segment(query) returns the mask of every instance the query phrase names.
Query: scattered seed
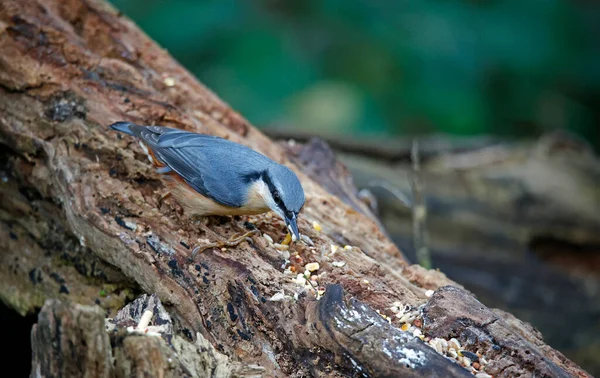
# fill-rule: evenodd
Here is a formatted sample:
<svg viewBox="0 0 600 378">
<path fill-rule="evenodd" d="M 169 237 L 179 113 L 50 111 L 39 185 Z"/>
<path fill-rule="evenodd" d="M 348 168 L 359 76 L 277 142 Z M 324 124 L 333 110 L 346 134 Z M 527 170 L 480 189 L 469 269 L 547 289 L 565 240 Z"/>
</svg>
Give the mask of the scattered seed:
<svg viewBox="0 0 600 378">
<path fill-rule="evenodd" d="M 289 249 L 289 245 L 284 244 L 274 243 L 274 247 L 279 250 L 282 251 L 287 250 Z"/>
<path fill-rule="evenodd" d="M 309 271 L 309 272 L 313 272 L 319 269 L 320 268 L 319 263 L 315 262 L 311 263 L 306 264 L 305 269 Z"/>
<path fill-rule="evenodd" d="M 337 245 L 333 245 L 332 243 L 331 248 L 331 254 L 335 254 L 339 248 Z"/>
<path fill-rule="evenodd" d="M 279 292 L 278 292 L 275 294 L 270 298 L 269 297 L 269 301 L 280 301 L 284 299 L 285 295 L 283 290 Z"/>
<path fill-rule="evenodd" d="M 353 247 L 349 245 L 345 245 L 344 248 L 346 250 L 351 250 Z"/>
<path fill-rule="evenodd" d="M 313 221 L 312 225 L 315 231 L 319 232 L 322 231 L 322 227 L 315 221 Z"/>
<path fill-rule="evenodd" d="M 314 246 L 314 242 L 311 239 L 311 238 L 306 235 L 302 234 L 300 237 L 301 240 L 305 243 L 310 246 Z"/>
<path fill-rule="evenodd" d="M 335 261 L 331 263 L 333 264 L 332 265 L 336 267 L 342 267 L 346 265 L 346 262 L 342 261 Z"/>
<path fill-rule="evenodd" d="M 439 342 L 442 348 L 443 352 L 447 352 L 449 348 L 448 347 L 448 343 L 446 339 L 441 338 L 440 337 Z"/>
<path fill-rule="evenodd" d="M 294 278 L 293 282 L 300 285 L 305 285 L 306 283 L 306 279 L 304 275 L 305 274 L 299 273 L 295 279 Z"/>
<path fill-rule="evenodd" d="M 164 79 L 164 84 L 168 87 L 173 87 L 175 84 L 175 80 L 172 78 L 170 77 L 168 77 Z"/>
<path fill-rule="evenodd" d="M 281 245 L 284 245 L 289 246 L 292 240 L 292 237 L 290 233 L 287 233 L 284 239 L 281 243 Z"/>
<path fill-rule="evenodd" d="M 269 244 L 273 244 L 274 243 L 272 238 L 267 234 L 263 234 L 263 236 L 267 241 Z"/>
<path fill-rule="evenodd" d="M 427 290 L 425 293 L 425 294 L 427 297 L 431 297 L 433 295 L 434 291 L 432 290 Z"/>
<path fill-rule="evenodd" d="M 459 350 L 461 350 L 461 345 L 459 341 L 455 338 L 451 338 L 448 343 L 449 343 L 449 347 L 454 349 L 458 351 Z"/>
</svg>

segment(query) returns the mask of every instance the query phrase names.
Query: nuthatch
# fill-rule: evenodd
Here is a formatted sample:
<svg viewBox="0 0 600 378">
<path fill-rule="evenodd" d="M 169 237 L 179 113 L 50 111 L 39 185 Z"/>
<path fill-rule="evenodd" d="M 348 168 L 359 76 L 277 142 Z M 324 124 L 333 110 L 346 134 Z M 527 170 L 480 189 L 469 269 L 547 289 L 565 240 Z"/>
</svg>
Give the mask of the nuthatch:
<svg viewBox="0 0 600 378">
<path fill-rule="evenodd" d="M 113 129 L 139 138 L 141 146 L 151 162 L 163 176 L 171 192 L 187 212 L 197 215 L 240 215 L 259 214 L 272 210 L 284 220 L 294 241 L 300 238 L 297 223 L 297 217 L 305 202 L 304 191 L 298 178 L 290 169 L 245 146 L 218 137 L 190 132 L 172 128 L 156 126 L 141 126 L 126 122 L 118 122 L 109 126 Z"/>
</svg>

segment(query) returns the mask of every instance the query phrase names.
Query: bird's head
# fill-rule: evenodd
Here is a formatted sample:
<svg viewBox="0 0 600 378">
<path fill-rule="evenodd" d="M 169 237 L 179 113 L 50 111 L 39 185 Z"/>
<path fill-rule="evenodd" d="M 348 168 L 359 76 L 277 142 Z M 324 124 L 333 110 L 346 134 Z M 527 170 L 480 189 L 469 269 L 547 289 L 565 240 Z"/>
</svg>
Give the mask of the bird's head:
<svg viewBox="0 0 600 378">
<path fill-rule="evenodd" d="M 303 188 L 296 174 L 288 168 L 282 165 L 274 165 L 261 174 L 259 179 L 263 182 L 266 190 L 263 196 L 266 205 L 283 219 L 294 241 L 299 240 L 300 236 L 297 224 L 297 217 L 305 202 L 305 198 Z"/>
</svg>

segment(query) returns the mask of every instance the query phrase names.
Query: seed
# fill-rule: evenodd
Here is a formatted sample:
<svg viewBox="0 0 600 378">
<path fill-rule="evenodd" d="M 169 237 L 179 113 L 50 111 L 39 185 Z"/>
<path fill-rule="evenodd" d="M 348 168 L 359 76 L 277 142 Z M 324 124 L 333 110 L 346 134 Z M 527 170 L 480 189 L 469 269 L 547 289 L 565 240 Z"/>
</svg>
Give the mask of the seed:
<svg viewBox="0 0 600 378">
<path fill-rule="evenodd" d="M 433 295 L 434 291 L 432 290 L 427 290 L 425 293 L 425 294 L 427 297 L 431 297 Z"/>
<path fill-rule="evenodd" d="M 319 263 L 315 262 L 310 263 L 306 264 L 305 269 L 309 271 L 309 272 L 313 272 L 319 269 L 320 267 Z"/>
<path fill-rule="evenodd" d="M 409 329 L 410 325 L 411 324 L 405 323 L 401 326 L 401 330 L 403 331 L 407 331 Z"/>
<path fill-rule="evenodd" d="M 283 300 L 285 296 L 283 290 L 279 292 L 278 292 L 275 294 L 270 298 L 269 297 L 269 301 L 279 301 Z"/>
<path fill-rule="evenodd" d="M 448 350 L 448 344 L 447 340 L 446 340 L 442 338 L 441 337 L 440 341 L 439 341 L 442 348 L 443 352 L 447 352 Z"/>
<path fill-rule="evenodd" d="M 314 246 L 314 242 L 306 235 L 302 234 L 301 237 L 300 237 L 303 242 L 310 246 Z"/>
<path fill-rule="evenodd" d="M 313 221 L 312 225 L 315 230 L 315 231 L 319 232 L 322 231 L 322 227 L 315 221 Z"/>
<path fill-rule="evenodd" d="M 175 84 L 175 80 L 172 78 L 170 77 L 168 77 L 164 79 L 164 84 L 168 87 L 173 87 Z"/>
<path fill-rule="evenodd" d="M 277 249 L 281 251 L 287 250 L 289 249 L 289 245 L 276 243 L 275 242 L 274 247 Z"/>
<path fill-rule="evenodd" d="M 281 243 L 283 245 L 289 245 L 291 243 L 292 239 L 292 237 L 290 233 L 287 233 L 284 239 Z"/>
<path fill-rule="evenodd" d="M 449 347 L 454 349 L 458 351 L 459 350 L 461 349 L 461 345 L 459 341 L 455 338 L 451 338 L 449 341 Z"/>
<path fill-rule="evenodd" d="M 335 261 L 331 263 L 333 264 L 332 265 L 336 267 L 342 267 L 346 265 L 346 262 L 342 261 Z"/>
<path fill-rule="evenodd" d="M 273 244 L 273 239 L 268 234 L 264 234 L 263 236 L 267 241 L 269 244 Z"/>
</svg>

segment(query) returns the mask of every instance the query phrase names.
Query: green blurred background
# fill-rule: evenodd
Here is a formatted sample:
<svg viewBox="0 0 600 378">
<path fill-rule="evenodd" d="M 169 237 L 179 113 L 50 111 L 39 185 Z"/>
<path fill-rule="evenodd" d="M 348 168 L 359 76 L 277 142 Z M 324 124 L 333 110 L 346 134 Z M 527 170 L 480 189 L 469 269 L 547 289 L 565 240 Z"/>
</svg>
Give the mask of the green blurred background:
<svg viewBox="0 0 600 378">
<path fill-rule="evenodd" d="M 438 132 L 462 135 L 491 134 L 507 137 L 535 136 L 552 129 L 567 129 L 582 136 L 596 147 L 600 145 L 600 7 L 597 2 L 580 0 L 466 0 L 460 1 L 438 0 L 417 1 L 411 0 L 264 0 L 260 1 L 226 0 L 111 0 L 114 4 L 210 88 L 258 127 L 292 128 L 319 134 L 398 136 Z"/>
</svg>

